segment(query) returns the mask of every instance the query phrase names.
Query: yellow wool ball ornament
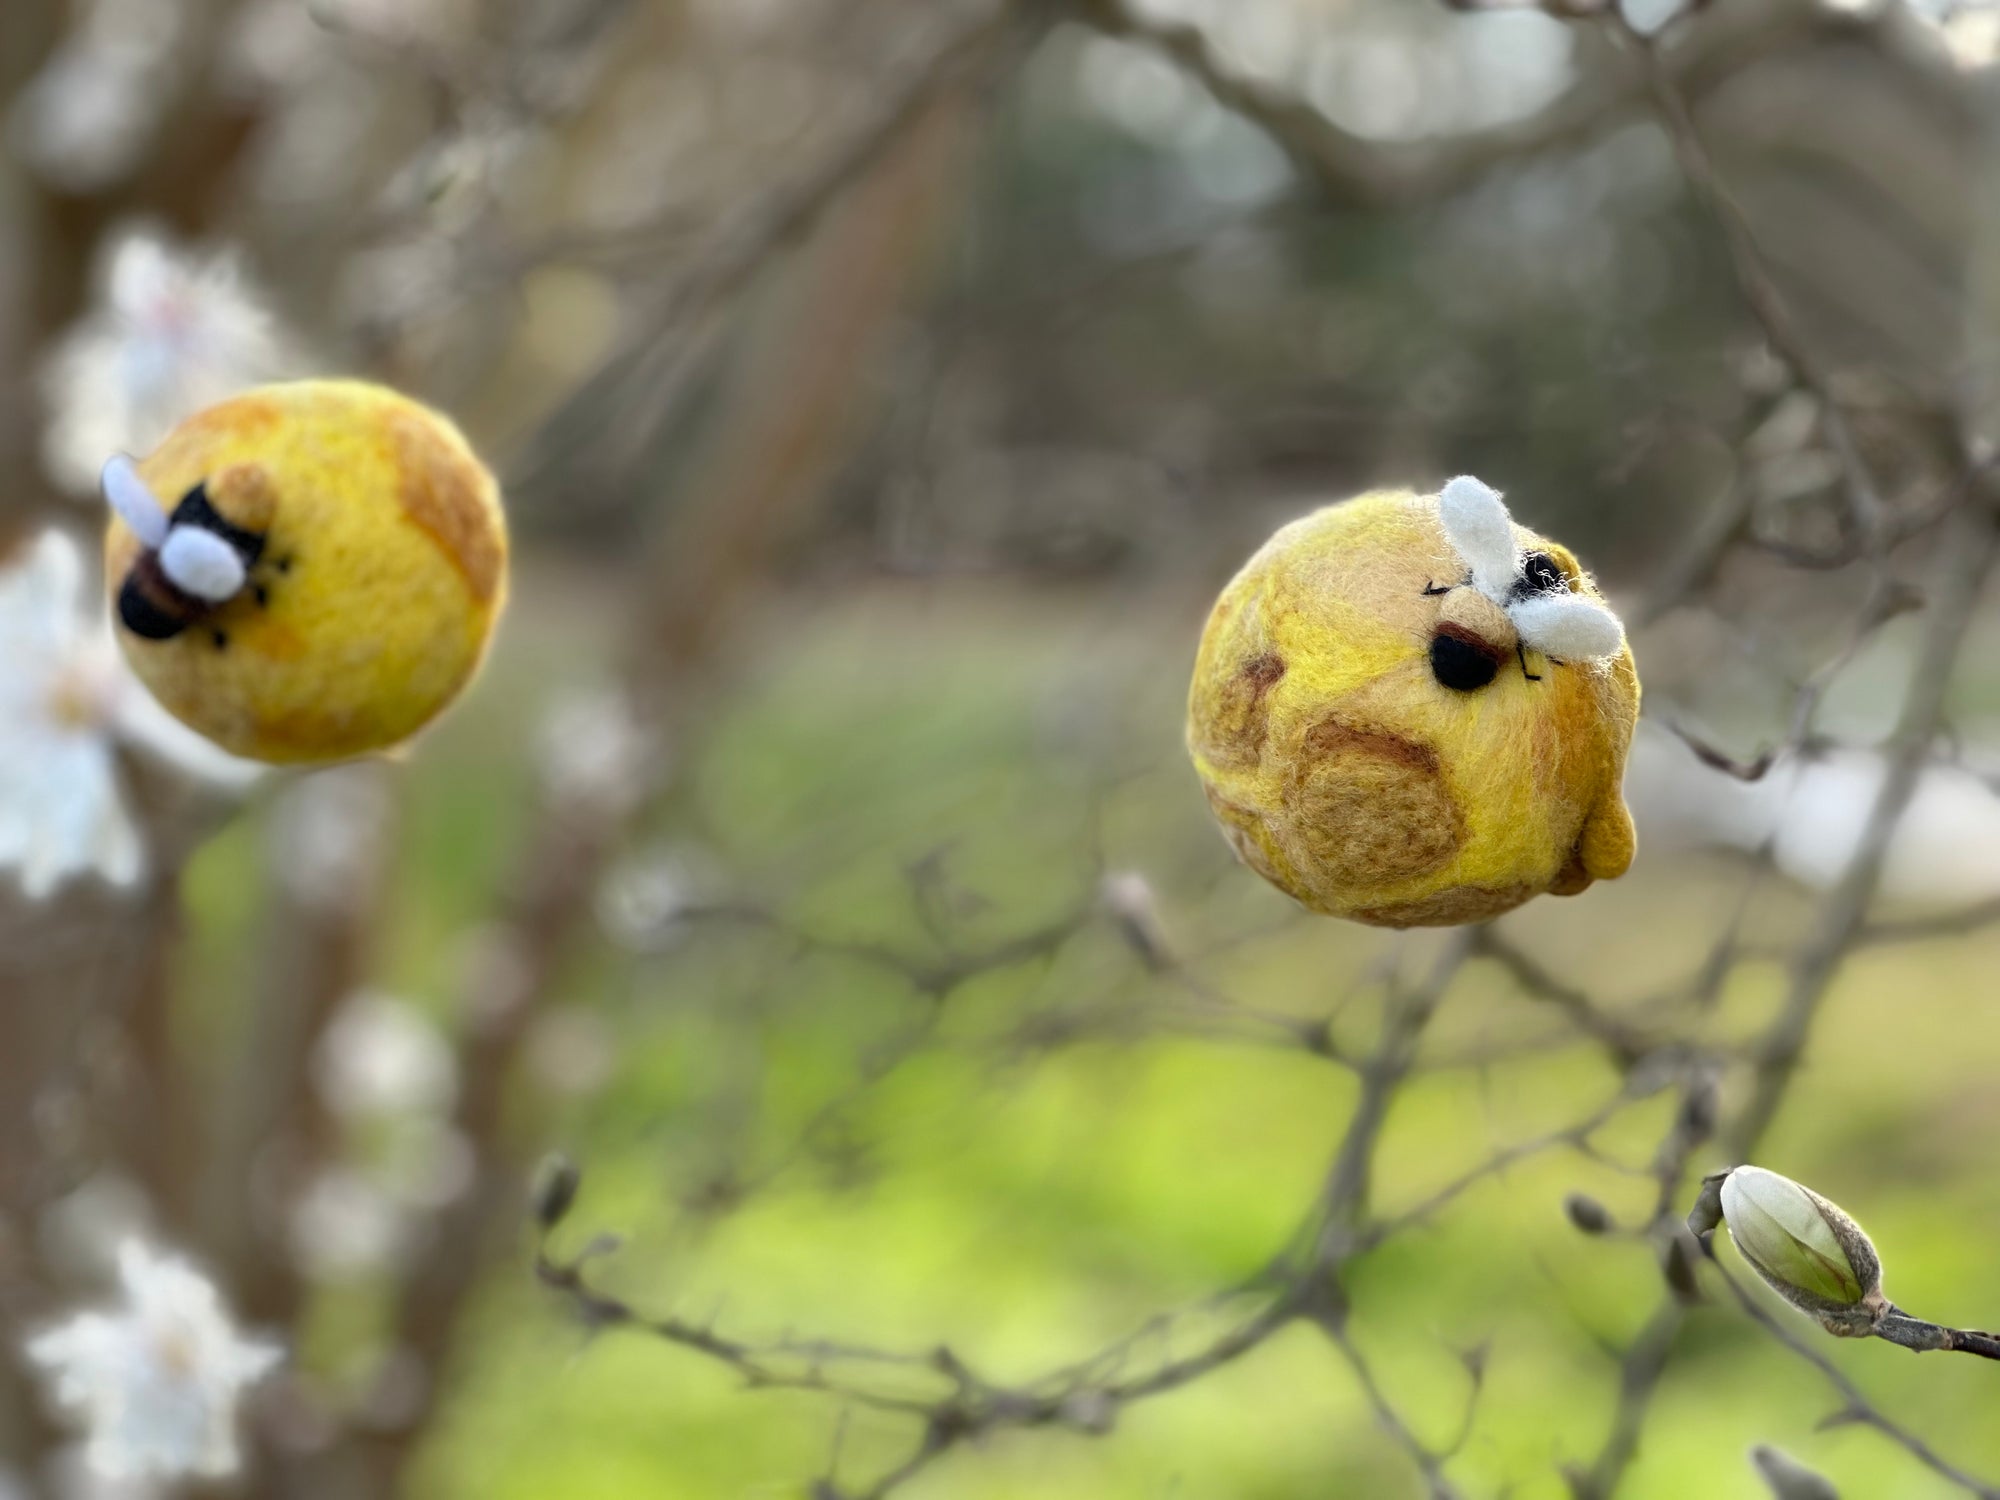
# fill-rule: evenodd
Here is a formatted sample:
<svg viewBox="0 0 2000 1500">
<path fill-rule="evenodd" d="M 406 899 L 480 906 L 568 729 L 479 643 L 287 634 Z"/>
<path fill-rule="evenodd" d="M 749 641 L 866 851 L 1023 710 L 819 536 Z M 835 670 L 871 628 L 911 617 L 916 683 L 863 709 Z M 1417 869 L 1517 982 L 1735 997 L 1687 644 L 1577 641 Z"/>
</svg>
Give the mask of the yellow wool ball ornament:
<svg viewBox="0 0 2000 1500">
<path fill-rule="evenodd" d="M 116 456 L 105 467 L 102 488 L 114 514 L 106 539 L 106 573 L 121 648 L 138 677 L 172 714 L 231 753 L 273 763 L 334 762 L 397 745 L 433 719 L 467 685 L 481 661 L 506 594 L 507 536 L 496 483 L 450 420 L 386 388 L 354 381 L 312 381 L 262 387 L 186 419 L 143 461 Z"/>
<path fill-rule="evenodd" d="M 1434 496 L 1378 491 L 1321 510 L 1281 529 L 1246 565 L 1217 601 L 1201 640 L 1189 704 L 1187 742 L 1212 809 L 1242 861 L 1311 909 L 1387 927 L 1483 922 L 1545 892 L 1572 894 L 1628 869 L 1636 842 L 1620 786 L 1638 708 L 1639 682 L 1620 624 L 1567 550 L 1514 524 L 1497 491 L 1463 476 Z"/>
</svg>

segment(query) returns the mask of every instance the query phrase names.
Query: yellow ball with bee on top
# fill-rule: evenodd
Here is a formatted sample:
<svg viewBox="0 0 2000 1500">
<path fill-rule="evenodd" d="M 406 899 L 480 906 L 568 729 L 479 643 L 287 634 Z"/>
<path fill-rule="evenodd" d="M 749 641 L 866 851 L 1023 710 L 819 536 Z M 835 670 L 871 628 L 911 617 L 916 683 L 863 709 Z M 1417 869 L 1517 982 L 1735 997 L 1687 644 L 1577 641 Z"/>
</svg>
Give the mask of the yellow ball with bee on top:
<svg viewBox="0 0 2000 1500">
<path fill-rule="evenodd" d="M 113 512 L 105 543 L 106 575 L 118 641 L 135 674 L 174 716 L 233 754 L 272 763 L 307 764 L 348 759 L 399 745 L 453 702 L 480 666 L 507 594 L 508 536 L 496 482 L 449 418 L 387 388 L 361 381 L 319 379 L 257 388 L 193 415 L 142 459 L 112 458 L 102 483 Z"/>
<path fill-rule="evenodd" d="M 1639 705 L 1638 676 L 1620 624 L 1569 551 L 1513 522 L 1497 491 L 1464 475 L 1433 495 L 1381 490 L 1326 507 L 1280 530 L 1242 569 L 1216 602 L 1201 640 L 1188 703 L 1187 743 L 1210 806 L 1239 859 L 1312 910 L 1383 926 L 1451 925 L 1489 920 L 1542 893 L 1570 894 L 1625 873 L 1636 845 L 1621 782 Z"/>
</svg>

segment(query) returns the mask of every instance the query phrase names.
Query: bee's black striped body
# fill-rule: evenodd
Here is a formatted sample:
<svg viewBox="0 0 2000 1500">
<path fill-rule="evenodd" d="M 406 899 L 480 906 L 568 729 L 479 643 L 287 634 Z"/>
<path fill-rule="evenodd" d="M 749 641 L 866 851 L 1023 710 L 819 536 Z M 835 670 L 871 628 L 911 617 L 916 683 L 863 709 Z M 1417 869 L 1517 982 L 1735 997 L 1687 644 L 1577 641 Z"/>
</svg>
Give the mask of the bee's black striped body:
<svg viewBox="0 0 2000 1500">
<path fill-rule="evenodd" d="M 174 638 L 212 615 L 221 606 L 180 589 L 167 575 L 157 550 L 147 549 L 139 554 L 119 590 L 117 605 L 120 621 L 132 634 L 146 640 L 162 641 Z M 170 517 L 170 527 L 194 527 L 212 533 L 237 553 L 247 570 L 261 558 L 266 541 L 264 534 L 232 524 L 216 511 L 203 485 L 197 485 L 185 495 Z"/>
</svg>

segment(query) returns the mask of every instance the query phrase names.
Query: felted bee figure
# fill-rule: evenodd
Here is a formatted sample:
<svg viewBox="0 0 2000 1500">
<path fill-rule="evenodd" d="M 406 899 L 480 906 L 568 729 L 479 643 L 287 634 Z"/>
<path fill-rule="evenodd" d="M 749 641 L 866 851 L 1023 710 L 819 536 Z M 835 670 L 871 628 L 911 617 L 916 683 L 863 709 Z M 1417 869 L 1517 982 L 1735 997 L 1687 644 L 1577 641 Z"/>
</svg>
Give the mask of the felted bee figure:
<svg viewBox="0 0 2000 1500">
<path fill-rule="evenodd" d="M 1240 858 L 1312 910 L 1384 926 L 1448 925 L 1488 920 L 1541 893 L 1572 894 L 1628 869 L 1636 843 L 1620 785 L 1638 708 L 1639 680 L 1621 626 L 1569 551 L 1514 524 L 1499 494 L 1473 477 L 1458 477 L 1435 496 L 1382 490 L 1327 507 L 1278 531 L 1223 591 L 1204 630 L 1189 698 L 1187 742 L 1212 810 Z"/>
<path fill-rule="evenodd" d="M 507 534 L 495 482 L 448 419 L 382 387 L 354 381 L 309 381 L 263 388 L 219 404 L 182 422 L 144 461 L 116 455 L 105 465 L 101 487 L 113 514 L 106 541 L 106 574 L 120 645 L 136 674 L 170 712 L 233 754 L 276 763 L 334 762 L 394 746 L 415 733 L 451 703 L 479 666 L 506 593 Z"/>
</svg>

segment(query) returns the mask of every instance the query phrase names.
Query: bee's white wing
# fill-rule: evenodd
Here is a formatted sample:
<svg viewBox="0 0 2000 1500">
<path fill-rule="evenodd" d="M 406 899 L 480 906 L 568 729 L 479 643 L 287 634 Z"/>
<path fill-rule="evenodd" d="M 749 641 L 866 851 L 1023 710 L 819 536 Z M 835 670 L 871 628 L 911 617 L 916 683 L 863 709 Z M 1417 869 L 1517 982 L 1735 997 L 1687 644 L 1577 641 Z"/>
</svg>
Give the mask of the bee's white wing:
<svg viewBox="0 0 2000 1500">
<path fill-rule="evenodd" d="M 243 589 L 247 576 L 243 560 L 229 544 L 212 532 L 193 526 L 183 525 L 170 529 L 159 551 L 161 568 L 172 582 L 185 593 L 211 603 L 220 603 L 232 598 Z"/>
<path fill-rule="evenodd" d="M 101 474 L 100 485 L 103 495 L 113 511 L 149 550 L 157 550 L 166 539 L 170 517 L 140 475 L 133 461 L 125 455 L 115 455 L 105 463 Z"/>
<path fill-rule="evenodd" d="M 1498 492 L 1472 476 L 1458 476 L 1445 485 L 1439 496 L 1440 515 L 1447 537 L 1473 575 L 1473 583 L 1480 593 L 1504 606 L 1518 574 L 1518 560 L 1511 519 Z"/>
<path fill-rule="evenodd" d="M 1565 592 L 1551 592 L 1524 597 L 1509 607 L 1508 613 L 1524 643 L 1560 660 L 1602 660 L 1616 655 L 1624 642 L 1623 628 L 1615 614 L 1601 604 Z"/>
</svg>

